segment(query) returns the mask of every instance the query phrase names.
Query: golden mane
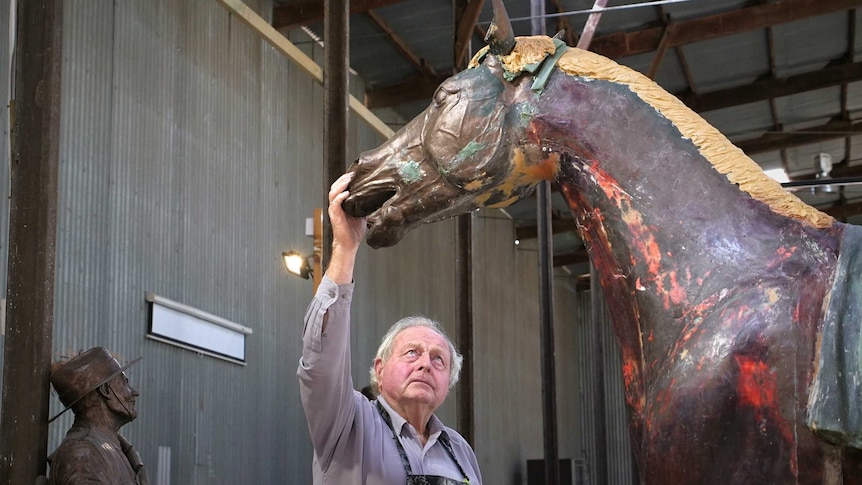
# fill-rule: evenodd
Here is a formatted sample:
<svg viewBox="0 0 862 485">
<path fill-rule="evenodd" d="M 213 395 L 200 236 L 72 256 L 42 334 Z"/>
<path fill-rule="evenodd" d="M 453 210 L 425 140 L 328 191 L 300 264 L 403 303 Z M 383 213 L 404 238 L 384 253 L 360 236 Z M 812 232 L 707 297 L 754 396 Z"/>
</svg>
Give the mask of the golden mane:
<svg viewBox="0 0 862 485">
<path fill-rule="evenodd" d="M 779 183 L 765 175 L 759 165 L 733 144 L 721 133 L 680 101 L 642 74 L 598 54 L 571 47 L 556 63 L 560 70 L 569 75 L 623 84 L 677 127 L 681 134 L 692 141 L 704 158 L 710 162 L 717 171 L 752 197 L 766 204 L 775 212 L 818 228 L 827 227 L 835 223 L 832 217 L 806 204 L 794 195 L 786 191 Z M 513 52 L 500 58 L 504 68 L 511 72 L 519 72 L 527 65 L 556 52 L 550 37 L 536 36 L 532 37 L 518 37 Z M 484 53 L 484 49 L 479 51 L 470 63 L 470 67 L 475 67 Z"/>
</svg>

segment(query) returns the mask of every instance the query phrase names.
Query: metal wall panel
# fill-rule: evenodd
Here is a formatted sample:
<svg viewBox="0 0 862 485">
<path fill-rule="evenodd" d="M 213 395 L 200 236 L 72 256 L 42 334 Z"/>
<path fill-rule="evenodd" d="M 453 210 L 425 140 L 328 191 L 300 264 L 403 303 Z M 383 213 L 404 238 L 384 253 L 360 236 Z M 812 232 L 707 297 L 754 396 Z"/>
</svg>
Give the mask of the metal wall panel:
<svg viewBox="0 0 862 485">
<path fill-rule="evenodd" d="M 145 357 L 126 372 L 140 392 L 138 420 L 122 428 L 160 484 L 310 483 L 311 448 L 295 375 L 300 353 L 302 318 L 312 290 L 311 283 L 285 274 L 280 252 L 292 249 L 311 251 L 311 239 L 304 235 L 305 219 L 326 202 L 322 171 L 323 89 L 213 0 L 75 1 L 65 2 L 54 358 L 102 344 L 124 360 Z M 512 477 L 525 480 L 526 460 L 542 454 L 536 259 L 533 251 L 515 249 L 512 222 L 495 210 L 478 214 L 475 240 L 476 392 L 476 450 L 488 483 L 510 483 Z M 405 315 L 419 313 L 438 319 L 456 337 L 455 222 L 450 220 L 418 228 L 392 249 L 360 249 L 354 302 L 353 377 L 356 387 L 364 386 L 379 339 L 392 322 Z M 150 292 L 249 327 L 246 365 L 239 365 L 146 338 L 149 311 L 145 296 Z M 572 389 L 582 381 L 569 349 L 579 337 L 571 320 L 579 304 L 565 275 L 558 291 L 558 384 Z M 583 448 L 576 393 L 560 393 L 561 452 L 569 456 Z M 364 122 L 351 115 L 349 126 L 350 160 L 383 141 Z M 7 197 L 0 199 L 0 286 L 5 287 Z M 290 31 L 289 37 L 321 65 L 323 48 L 301 31 Z M 50 425 L 49 451 L 58 445 L 73 419 L 70 412 Z M 438 414 L 449 425 L 457 423 L 456 387 Z M 263 0 L 245 2 L 266 18 L 273 7 Z M 354 78 L 350 91 L 360 97 L 363 84 Z M 392 110 L 379 113 L 385 121 L 398 121 Z M 8 188 L 8 171 L 0 171 L 0 185 Z M 0 87 L 8 86 L 8 61 L 4 70 Z M 61 410 L 59 400 L 52 398 L 51 413 Z M 9 51 L 5 35 L 0 59 Z M 9 153 L 5 136 L 0 148 Z"/>
<path fill-rule="evenodd" d="M 527 460 L 542 459 L 544 454 L 543 441 L 542 390 L 538 262 L 536 249 L 525 244 L 516 245 L 513 223 L 499 211 L 481 211 L 474 218 L 474 308 L 475 404 L 476 450 L 485 483 L 527 483 Z M 556 359 L 556 396 L 559 457 L 576 459 L 583 445 L 582 426 L 577 417 L 582 411 L 578 396 L 582 381 L 574 351 L 579 336 L 576 331 L 578 302 L 574 290 L 574 277 L 560 273 L 554 279 L 554 343 Z"/>
<path fill-rule="evenodd" d="M 68 2 L 65 17 L 61 190 L 59 228 L 55 346 L 57 357 L 102 344 L 126 359 L 145 356 L 128 374 L 141 391 L 139 420 L 123 428 L 155 475 L 168 475 L 173 483 L 285 483 L 296 478 L 304 484 L 310 475 L 311 452 L 294 373 L 299 359 L 300 320 L 311 293 L 311 283 L 288 276 L 281 265 L 281 252 L 290 249 L 311 251 L 311 240 L 304 235 L 305 221 L 324 200 L 321 164 L 322 142 L 322 88 L 212 0 L 187 1 Z M 242 366 L 146 339 L 148 308 L 144 297 L 149 291 L 252 328 L 247 344 L 248 361 Z M 366 125 L 353 119 L 357 152 L 382 142 Z M 51 450 L 59 443 L 73 416 L 67 415 L 51 425 Z M 320 48 L 298 33 L 306 52 L 319 60 Z M 249 5 L 267 15 L 271 4 Z"/>
<path fill-rule="evenodd" d="M 583 438 L 580 457 L 586 465 L 584 484 L 597 485 L 628 485 L 637 483 L 628 431 L 628 415 L 626 409 L 620 355 L 606 306 L 602 305 L 598 321 L 598 329 L 594 326 L 590 290 L 578 293 L 578 311 L 576 352 L 577 368 L 580 375 L 580 399 L 582 411 L 579 415 L 582 426 Z M 604 422 L 598 421 L 593 391 L 599 374 L 604 382 Z M 597 463 L 597 433 L 604 433 L 606 463 L 600 468 Z M 595 332 L 599 332 L 603 353 L 603 363 L 600 369 L 596 365 L 596 349 L 593 345 Z M 608 472 L 606 477 L 596 477 L 596 470 L 603 468 Z"/>
</svg>

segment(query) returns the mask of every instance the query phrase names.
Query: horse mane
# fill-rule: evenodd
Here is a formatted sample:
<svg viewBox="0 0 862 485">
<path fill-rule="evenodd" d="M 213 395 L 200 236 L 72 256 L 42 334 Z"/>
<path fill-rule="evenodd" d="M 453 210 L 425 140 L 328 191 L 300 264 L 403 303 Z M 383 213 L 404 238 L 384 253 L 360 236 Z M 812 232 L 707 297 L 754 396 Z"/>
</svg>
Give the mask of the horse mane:
<svg viewBox="0 0 862 485">
<path fill-rule="evenodd" d="M 577 48 L 569 48 L 558 61 L 556 66 L 563 72 L 571 76 L 600 80 L 626 85 L 631 91 L 672 123 L 684 137 L 692 141 L 703 157 L 711 163 L 715 169 L 753 198 L 767 204 L 774 212 L 818 228 L 828 227 L 835 222 L 832 217 L 806 204 L 794 195 L 788 192 L 776 181 L 765 175 L 759 165 L 733 144 L 720 132 L 679 100 L 643 74 L 615 62 L 603 56 Z M 519 73 L 548 56 L 555 54 L 555 44 L 551 38 L 544 36 L 516 37 L 516 44 L 511 54 L 499 58 L 503 67 L 511 73 Z M 486 53 L 487 48 L 479 51 L 470 63 L 470 67 L 475 67 Z"/>
</svg>

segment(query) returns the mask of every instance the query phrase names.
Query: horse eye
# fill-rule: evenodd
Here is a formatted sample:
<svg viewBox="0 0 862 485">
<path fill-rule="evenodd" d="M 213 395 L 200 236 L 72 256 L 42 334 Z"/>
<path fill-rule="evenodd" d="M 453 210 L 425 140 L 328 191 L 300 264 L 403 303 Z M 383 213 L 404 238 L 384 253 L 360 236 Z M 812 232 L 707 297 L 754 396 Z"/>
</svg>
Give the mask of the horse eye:
<svg viewBox="0 0 862 485">
<path fill-rule="evenodd" d="M 434 104 L 437 108 L 444 103 L 449 97 L 454 94 L 458 94 L 458 90 L 447 89 L 447 88 L 441 85 L 434 94 L 433 99 Z"/>
</svg>

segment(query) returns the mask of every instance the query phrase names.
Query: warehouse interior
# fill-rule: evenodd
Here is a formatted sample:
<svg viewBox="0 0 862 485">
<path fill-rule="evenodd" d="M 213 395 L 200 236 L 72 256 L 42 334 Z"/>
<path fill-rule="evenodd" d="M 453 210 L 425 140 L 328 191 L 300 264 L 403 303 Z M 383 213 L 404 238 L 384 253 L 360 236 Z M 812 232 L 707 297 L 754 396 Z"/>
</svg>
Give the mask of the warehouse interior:
<svg viewBox="0 0 862 485">
<path fill-rule="evenodd" d="M 304 313 L 322 266 L 307 281 L 286 272 L 282 254 L 326 252 L 314 235 L 330 181 L 362 153 L 378 146 L 427 108 L 439 83 L 461 70 L 482 46 L 493 15 L 491 0 L 367 0 L 347 2 L 343 31 L 326 32 L 326 0 L 165 0 L 94 2 L 37 1 L 42 13 L 12 0 L 2 3 L 1 90 L 8 95 L 1 145 L 9 168 L 1 173 L 0 287 L 5 295 L 2 331 L 2 466 L 12 484 L 45 472 L 46 460 L 72 422 L 71 412 L 48 425 L 46 420 L 64 408 L 47 382 L 47 363 L 95 346 L 107 346 L 122 362 L 144 357 L 126 373 L 139 390 L 139 418 L 123 428 L 158 484 L 311 483 L 312 450 L 296 384 Z M 587 251 L 561 194 L 552 185 L 548 205 L 551 240 L 542 239 L 539 200 L 532 196 L 504 209 L 486 209 L 421 227 L 392 248 L 362 248 L 357 268 L 351 372 L 358 389 L 364 383 L 381 334 L 400 316 L 419 313 L 441 320 L 466 356 L 465 374 L 437 415 L 472 443 L 487 483 L 538 484 L 549 454 L 558 457 L 570 483 L 641 483 L 630 445 L 620 357 Z M 656 1 L 504 0 L 516 36 L 558 33 L 571 47 L 588 40 L 588 49 L 645 74 L 704 118 L 799 199 L 842 222 L 862 222 L 862 68 L 857 61 L 860 0 L 662 0 Z M 198 341 L 183 341 L 156 325 L 159 312 L 199 315 L 235 330 L 238 353 L 209 349 Z M 332 100 L 326 86 L 327 35 L 340 37 L 345 81 L 345 124 L 332 128 Z M 46 110 L 35 120 L 26 116 L 28 106 Z M 550 251 L 549 266 L 542 266 L 542 251 Z"/>
</svg>

